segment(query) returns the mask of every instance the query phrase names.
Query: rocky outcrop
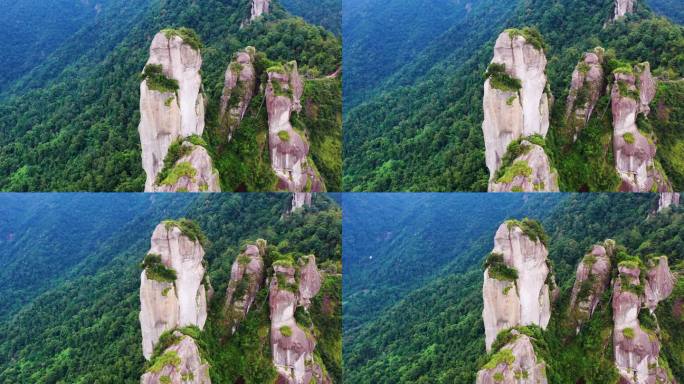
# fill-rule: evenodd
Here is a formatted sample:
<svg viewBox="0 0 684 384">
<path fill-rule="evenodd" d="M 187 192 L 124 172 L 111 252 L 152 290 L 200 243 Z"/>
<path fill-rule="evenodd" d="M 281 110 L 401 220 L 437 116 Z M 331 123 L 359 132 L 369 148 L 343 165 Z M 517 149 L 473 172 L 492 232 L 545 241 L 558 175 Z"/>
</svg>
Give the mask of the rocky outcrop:
<svg viewBox="0 0 684 384">
<path fill-rule="evenodd" d="M 254 244 L 248 245 L 242 254 L 237 257 L 232 266 L 230 280 L 227 290 L 226 297 L 226 311 L 227 327 L 230 328 L 230 335 L 234 334 L 242 320 L 246 319 L 247 314 L 255 300 L 258 292 L 261 288 L 264 278 L 264 263 L 263 258 L 265 255 L 267 245 L 265 240 L 259 240 Z"/>
<path fill-rule="evenodd" d="M 603 48 L 598 47 L 592 52 L 585 53 L 583 58 L 576 67 L 572 75 L 571 86 L 567 101 L 566 119 L 569 126 L 574 127 L 574 132 L 573 141 L 577 140 L 579 133 L 587 124 L 605 87 L 604 80 L 603 60 L 604 52 Z"/>
<path fill-rule="evenodd" d="M 294 192 L 292 198 L 292 206 L 290 212 L 293 212 L 305 206 L 311 206 L 313 193 L 308 192 Z"/>
<path fill-rule="evenodd" d="M 186 221 L 177 222 L 167 221 L 158 225 L 154 231 L 151 241 L 151 247 L 143 263 L 144 270 L 141 274 L 140 299 L 141 303 L 140 319 L 143 341 L 143 354 L 147 360 L 151 357 L 155 346 L 163 332 L 186 326 L 194 325 L 202 329 L 207 318 L 207 289 L 208 283 L 205 277 L 205 268 L 203 264 L 204 250 L 199 240 L 193 234 L 189 234 L 183 228 L 194 224 Z"/>
<path fill-rule="evenodd" d="M 617 20 L 629 14 L 634 12 L 634 8 L 637 0 L 614 0 L 614 15 L 613 20 Z"/>
<path fill-rule="evenodd" d="M 211 384 L 208 364 L 202 360 L 199 350 L 194 339 L 175 330 L 173 334 L 174 342 L 158 357 L 153 361 L 150 367 L 140 380 L 141 384 Z"/>
<path fill-rule="evenodd" d="M 220 110 L 220 118 L 223 126 L 227 131 L 229 141 L 242 120 L 256 90 L 256 74 L 254 66 L 254 62 L 256 51 L 254 47 L 249 46 L 242 51 L 236 53 L 235 57 L 228 67 L 225 73 L 224 89 L 221 97 Z"/>
<path fill-rule="evenodd" d="M 637 124 L 637 117 L 641 114 L 647 116 L 650 111 L 649 105 L 655 96 L 656 86 L 655 80 L 651 75 L 649 63 L 643 63 L 632 67 L 621 67 L 614 71 L 615 82 L 611 92 L 611 106 L 613 117 L 613 143 L 616 162 L 616 169 L 621 179 L 620 191 L 627 192 L 671 192 L 671 187 L 655 159 L 656 147 L 650 135 L 639 130 Z"/>
<path fill-rule="evenodd" d="M 212 159 L 207 151 L 203 146 L 195 145 L 185 140 L 181 145 L 181 152 L 184 153 L 169 170 L 162 170 L 164 178 L 160 180 L 159 174 L 153 188 L 154 192 L 221 192 L 218 171 L 214 168 Z"/>
<path fill-rule="evenodd" d="M 151 44 L 150 55 L 144 71 L 141 85 L 140 112 L 141 118 L 139 129 L 142 149 L 143 167 L 147 175 L 145 191 L 152 191 L 158 173 L 161 169 L 169 147 L 176 139 L 193 135 L 201 136 L 204 129 L 205 102 L 203 97 L 200 70 L 203 63 L 199 48 L 191 37 L 189 30 L 165 30 L 156 34 Z"/>
<path fill-rule="evenodd" d="M 611 272 L 611 259 L 615 243 L 608 239 L 604 245 L 594 245 L 590 253 L 584 256 L 582 261 L 577 268 L 575 282 L 572 291 L 570 305 L 570 318 L 573 322 L 577 333 L 579 333 L 582 324 L 592 316 L 603 294 L 610 284 Z"/>
<path fill-rule="evenodd" d="M 484 120 L 482 128 L 485 140 L 485 154 L 491 182 L 499 168 L 510 143 L 518 139 L 536 135 L 545 137 L 549 127 L 549 109 L 551 98 L 547 90 L 547 81 L 545 70 L 547 62 L 541 42 L 541 38 L 529 30 L 507 30 L 499 35 L 494 50 L 494 56 L 488 69 L 483 98 Z"/>
<path fill-rule="evenodd" d="M 675 206 L 679 206 L 680 197 L 680 193 L 668 192 L 660 193 L 658 207 L 657 212 L 660 212 L 670 207 Z"/>
<path fill-rule="evenodd" d="M 489 192 L 535 192 L 540 191 L 557 192 L 559 191 L 557 171 L 551 167 L 549 159 L 541 146 L 533 144 L 526 140 L 522 140 L 520 144 L 524 149 L 524 153 L 513 160 L 511 164 L 499 170 L 500 177 L 490 182 L 489 188 Z"/>
<path fill-rule="evenodd" d="M 648 263 L 649 267 L 646 278 L 645 287 L 645 305 L 653 315 L 658 304 L 669 297 L 673 291 L 676 280 L 669 267 L 668 258 L 663 256 L 650 259 Z"/>
<path fill-rule="evenodd" d="M 300 261 L 300 278 L 297 282 L 296 266 L 288 262 L 277 261 L 273 265 L 274 275 L 270 283 L 269 299 L 271 323 L 271 340 L 273 363 L 278 374 L 277 383 L 288 384 L 329 383 L 330 379 L 325 375 L 322 368 L 314 359 L 314 351 L 316 344 L 311 328 L 298 324 L 295 318 L 295 311 L 307 311 L 308 303 L 311 297 L 315 296 L 320 288 L 320 278 L 313 255 Z"/>
<path fill-rule="evenodd" d="M 623 262 L 618 266 L 619 274 L 613 284 L 613 293 L 612 300 L 614 327 L 613 338 L 615 363 L 621 377 L 620 382 L 625 384 L 660 383 L 670 383 L 664 368 L 659 366 L 660 342 L 655 330 L 649 330 L 642 327 L 638 318 L 644 299 L 640 294 L 644 289 L 642 280 L 640 275 L 641 271 L 638 264 L 629 262 Z M 658 298 L 660 293 L 653 295 L 652 300 Z M 654 275 L 659 275 L 663 271 L 656 271 Z M 657 269 L 661 268 L 659 263 Z"/>
<path fill-rule="evenodd" d="M 252 4 L 251 9 L 251 13 L 250 20 L 254 20 L 264 14 L 269 14 L 270 0 L 252 0 L 251 3 Z"/>
<path fill-rule="evenodd" d="M 513 340 L 501 348 L 483 368 L 478 372 L 476 384 L 544 384 L 548 383 L 546 373 L 546 364 L 542 361 L 538 361 L 531 339 L 515 330 L 511 331 Z"/>
<path fill-rule="evenodd" d="M 547 248 L 540 238 L 532 234 L 531 222 L 508 221 L 500 226 L 495 235 L 494 248 L 487 261 L 484 276 L 483 294 L 484 304 L 483 316 L 485 328 L 487 350 L 489 350 L 500 331 L 520 325 L 537 325 L 544 329 L 548 324 L 551 313 L 551 292 L 555 287 L 547 259 L 548 255 Z"/>
<path fill-rule="evenodd" d="M 292 112 L 300 112 L 302 108 L 301 103 L 301 98 L 303 91 L 303 81 L 298 72 L 296 62 L 291 62 L 285 65 L 268 68 L 268 83 L 266 89 L 266 104 L 268 113 L 269 133 L 269 145 L 272 168 L 278 179 L 277 189 L 292 192 L 324 192 L 325 188 L 308 157 L 309 151 L 309 145 L 303 134 L 294 129 L 290 120 Z"/>
</svg>

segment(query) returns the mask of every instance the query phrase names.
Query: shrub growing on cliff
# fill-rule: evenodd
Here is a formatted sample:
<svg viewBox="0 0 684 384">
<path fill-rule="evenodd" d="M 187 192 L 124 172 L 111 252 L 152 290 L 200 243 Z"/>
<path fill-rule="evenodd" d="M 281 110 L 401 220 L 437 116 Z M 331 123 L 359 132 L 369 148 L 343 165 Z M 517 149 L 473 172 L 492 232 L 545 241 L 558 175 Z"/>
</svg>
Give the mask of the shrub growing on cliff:
<svg viewBox="0 0 684 384">
<path fill-rule="evenodd" d="M 485 261 L 484 266 L 485 269 L 489 269 L 489 277 L 497 280 L 508 281 L 514 281 L 518 278 L 518 274 L 517 270 L 506 265 L 503 258 L 503 255 L 499 253 L 490 253 Z"/>
<path fill-rule="evenodd" d="M 160 255 L 151 253 L 146 255 L 141 265 L 141 266 L 145 271 L 148 279 L 157 281 L 162 282 L 174 282 L 177 277 L 176 272 L 172 269 L 167 267 L 162 263 Z"/>
<path fill-rule="evenodd" d="M 522 36 L 526 41 L 537 49 L 542 51 L 546 50 L 547 46 L 540 32 L 537 28 L 533 27 L 525 27 L 522 29 L 515 29 L 517 28 L 508 29 L 507 31 L 510 37 L 513 38 L 517 36 Z"/>
<path fill-rule="evenodd" d="M 179 219 L 181 220 L 167 220 L 163 222 L 168 230 L 169 229 L 175 226 L 179 228 L 186 237 L 193 241 L 199 241 L 202 246 L 206 245 L 207 240 L 199 225 L 195 222 L 191 220 L 184 218 Z"/>
<path fill-rule="evenodd" d="M 176 92 L 179 88 L 179 84 L 177 80 L 167 78 L 163 73 L 163 69 L 161 64 L 147 64 L 143 70 L 142 79 L 147 81 L 147 85 L 149 89 L 164 93 Z"/>
<path fill-rule="evenodd" d="M 162 30 L 165 35 L 169 39 L 174 36 L 178 36 L 183 39 L 184 42 L 196 50 L 200 50 L 203 46 L 203 45 L 199 36 L 193 29 L 184 27 L 180 27 L 182 28 L 174 29 L 171 28 Z"/>
<path fill-rule="evenodd" d="M 513 77 L 506 73 L 506 69 L 505 64 L 491 63 L 487 69 L 485 76 L 486 79 L 490 79 L 490 83 L 493 88 L 498 89 L 503 91 L 514 92 L 518 92 L 522 87 L 521 81 Z"/>
</svg>

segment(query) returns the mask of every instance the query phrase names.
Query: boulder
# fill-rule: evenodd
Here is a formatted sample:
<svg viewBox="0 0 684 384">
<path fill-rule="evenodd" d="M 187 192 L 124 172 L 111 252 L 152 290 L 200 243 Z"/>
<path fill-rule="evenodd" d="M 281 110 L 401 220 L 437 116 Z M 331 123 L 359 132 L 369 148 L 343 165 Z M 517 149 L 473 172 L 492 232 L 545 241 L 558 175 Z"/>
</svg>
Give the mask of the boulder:
<svg viewBox="0 0 684 384">
<path fill-rule="evenodd" d="M 156 34 L 151 44 L 150 55 L 143 73 L 144 78 L 140 87 L 140 111 L 141 119 L 138 129 L 141 141 L 143 166 L 147 176 L 145 191 L 152 191 L 157 175 L 162 168 L 169 147 L 176 139 L 196 135 L 201 136 L 204 130 L 204 120 L 205 106 L 200 71 L 202 64 L 202 58 L 199 49 L 184 40 L 180 32 L 173 30 L 165 30 Z"/>
<path fill-rule="evenodd" d="M 174 344 L 168 347 L 160 356 L 153 360 L 150 367 L 147 371 L 141 378 L 141 384 L 211 384 L 208 364 L 202 360 L 199 350 L 194 339 L 179 332 L 175 331 L 173 335 L 176 340 Z"/>
<path fill-rule="evenodd" d="M 476 383 L 479 384 L 544 384 L 548 383 L 545 363 L 537 360 L 536 354 L 530 338 L 513 329 L 511 332 L 513 340 L 501 348 L 494 356 L 478 373 Z"/>
<path fill-rule="evenodd" d="M 221 192 L 218 171 L 214 168 L 212 159 L 207 151 L 204 147 L 186 141 L 181 144 L 183 148 L 184 153 L 187 153 L 177 160 L 164 179 L 154 183 L 153 192 Z"/>
<path fill-rule="evenodd" d="M 303 133 L 294 129 L 290 120 L 292 112 L 300 112 L 302 108 L 301 103 L 301 98 L 303 91 L 303 82 L 298 72 L 296 62 L 291 62 L 284 65 L 268 68 L 268 83 L 266 89 L 266 105 L 268 113 L 269 133 L 269 145 L 272 168 L 278 179 L 277 189 L 292 192 L 324 192 L 325 188 L 313 165 L 309 163 L 309 145 Z"/>
<path fill-rule="evenodd" d="M 639 130 L 637 124 L 637 117 L 641 114 L 646 117 L 650 110 L 649 105 L 655 95 L 655 81 L 651 74 L 649 63 L 643 63 L 630 68 L 619 68 L 614 71 L 615 80 L 611 93 L 611 106 L 613 117 L 613 141 L 616 169 L 621 179 L 620 191 L 627 192 L 670 192 L 672 188 L 655 159 L 656 147 L 650 134 L 645 133 Z"/>
<path fill-rule="evenodd" d="M 488 71 L 488 78 L 485 82 L 483 104 L 484 113 L 483 132 L 485 140 L 485 153 L 487 166 L 492 178 L 498 169 L 510 143 L 520 138 L 535 135 L 546 136 L 549 126 L 549 114 L 550 96 L 547 92 L 547 81 L 545 70 L 547 61 L 543 49 L 527 41 L 523 33 L 517 30 L 507 30 L 500 34 L 495 44 L 494 55 Z M 516 83 L 520 86 L 502 85 L 501 78 L 508 79 L 509 83 Z"/>
<path fill-rule="evenodd" d="M 236 53 L 235 57 L 226 70 L 225 75 L 224 87 L 221 99 L 219 114 L 223 126 L 227 130 L 228 140 L 231 139 L 235 131 L 239 126 L 256 91 L 256 72 L 254 66 L 254 59 L 256 52 L 254 47 L 249 46 L 242 51 Z"/>
<path fill-rule="evenodd" d="M 595 108 L 597 103 L 605 88 L 604 80 L 603 59 L 604 52 L 603 48 L 597 47 L 594 51 L 585 53 L 583 58 L 576 67 L 572 75 L 571 86 L 567 101 L 566 114 L 566 120 L 569 126 L 574 127 L 574 132 L 573 141 L 577 140 L 578 135 L 588 122 Z"/>
<path fill-rule="evenodd" d="M 245 251 L 236 258 L 232 265 L 230 280 L 226 294 L 226 315 L 231 335 L 235 333 L 240 323 L 247 315 L 264 280 L 264 264 L 263 259 L 266 249 L 266 240 L 258 240 L 256 244 L 247 245 Z"/>
<path fill-rule="evenodd" d="M 602 245 L 594 245 L 590 253 L 585 256 L 577 268 L 575 281 L 572 291 L 570 305 L 570 317 L 574 323 L 576 330 L 578 334 L 584 321 L 590 319 L 599 303 L 603 294 L 610 284 L 611 272 L 611 267 L 612 247 L 608 246 L 608 250 Z"/>
<path fill-rule="evenodd" d="M 486 345 L 488 352 L 500 331 L 520 325 L 537 325 L 544 329 L 548 324 L 551 313 L 551 292 L 555 287 L 549 266 L 547 248 L 539 238 L 532 238 L 523 230 L 524 225 L 516 221 L 508 221 L 500 226 L 495 235 L 494 248 L 488 260 L 484 276 L 483 295 L 484 302 L 483 317 L 485 327 Z M 503 269 L 514 270 L 506 274 L 498 273 Z"/>
<path fill-rule="evenodd" d="M 205 268 L 203 264 L 204 250 L 199 240 L 185 234 L 177 222 L 167 221 L 158 225 L 152 236 L 150 249 L 144 263 L 144 269 L 141 275 L 140 297 L 141 303 L 140 319 L 142 335 L 143 353 L 146 359 L 150 358 L 155 346 L 163 332 L 181 327 L 193 325 L 203 329 L 207 316 Z"/>
<path fill-rule="evenodd" d="M 520 145 L 526 148 L 525 153 L 514 159 L 499 179 L 491 181 L 488 188 L 489 192 L 559 192 L 557 171 L 551 167 L 550 162 L 543 148 L 526 140 L 522 140 Z"/>
</svg>

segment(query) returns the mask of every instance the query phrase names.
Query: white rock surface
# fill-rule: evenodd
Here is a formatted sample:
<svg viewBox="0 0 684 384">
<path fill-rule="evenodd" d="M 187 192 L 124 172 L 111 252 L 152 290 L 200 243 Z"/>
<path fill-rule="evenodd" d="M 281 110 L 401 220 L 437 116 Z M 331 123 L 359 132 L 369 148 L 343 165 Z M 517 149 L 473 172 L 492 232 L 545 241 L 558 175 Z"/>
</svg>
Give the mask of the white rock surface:
<svg viewBox="0 0 684 384">
<path fill-rule="evenodd" d="M 192 148 L 188 154 L 182 157 L 176 162 L 176 166 L 183 163 L 187 163 L 194 171 L 194 175 L 185 175 L 181 177 L 173 184 L 164 183 L 164 181 L 159 185 L 155 183 L 153 187 L 154 192 L 221 192 L 218 171 L 214 168 L 212 159 L 207 151 L 203 146 L 195 145 L 185 141 L 182 145 L 187 147 Z"/>
<path fill-rule="evenodd" d="M 586 255 L 577 267 L 575 282 L 572 290 L 569 315 L 574 322 L 576 329 L 576 333 L 579 333 L 582 325 L 586 320 L 590 319 L 599 303 L 604 292 L 608 287 L 610 283 L 611 273 L 611 257 L 613 250 L 614 242 L 610 240 L 605 243 L 606 247 L 602 245 L 594 245 L 590 253 Z M 583 287 L 587 282 L 591 283 L 590 288 L 587 292 L 583 292 Z"/>
<path fill-rule="evenodd" d="M 142 82 L 140 88 L 141 93 L 140 108 L 141 121 L 138 129 L 140 136 L 142 149 L 143 167 L 147 175 L 145 191 L 152 191 L 156 176 L 161 169 L 170 144 L 179 137 L 187 137 L 194 134 L 201 136 L 204 129 L 205 102 L 202 92 L 202 84 L 200 72 L 202 61 L 200 52 L 184 42 L 181 37 L 163 31 L 156 34 L 151 44 L 149 60 L 146 65 L 161 65 L 165 77 L 178 81 L 179 87 L 176 93 L 161 92 L 149 89 L 146 79 Z"/>
<path fill-rule="evenodd" d="M 495 45 L 492 63 L 505 65 L 507 74 L 521 81 L 522 87 L 519 92 L 509 92 L 493 88 L 489 79 L 485 83 L 485 89 L 483 101 L 484 114 L 483 133 L 485 138 L 486 162 L 492 176 L 499 167 L 509 143 L 521 137 L 526 137 L 537 134 L 545 138 L 549 127 L 549 97 L 546 93 L 546 86 L 547 78 L 545 72 L 547 62 L 544 52 L 526 41 L 524 37 L 504 30 L 499 36 Z"/>
<path fill-rule="evenodd" d="M 580 132 L 587 124 L 605 87 L 604 80 L 603 60 L 604 52 L 603 48 L 597 47 L 594 51 L 585 53 L 582 60 L 577 65 L 572 75 L 571 86 L 566 105 L 566 119 L 569 125 L 574 127 L 573 141 L 576 141 Z"/>
<path fill-rule="evenodd" d="M 490 369 L 483 369 L 478 372 L 476 384 L 547 384 L 546 367 L 544 361 L 537 361 L 535 350 L 529 337 L 513 330 L 512 333 L 515 339 L 500 349 L 510 351 L 516 360 L 511 363 L 502 362 L 495 367 Z M 498 381 L 495 375 L 500 375 Z"/>
<path fill-rule="evenodd" d="M 634 12 L 634 7 L 636 3 L 636 0 L 614 0 L 614 15 L 613 20 L 617 20 L 629 14 Z"/>
<path fill-rule="evenodd" d="M 488 268 L 485 272 L 485 278 L 483 289 L 484 307 L 483 311 L 486 339 L 486 345 L 488 352 L 499 331 L 519 325 L 539 325 L 544 330 L 548 324 L 551 313 L 550 287 L 547 283 L 547 277 L 550 272 L 547 263 L 548 251 L 540 240 L 533 241 L 525 234 L 519 226 L 506 222 L 501 225 L 497 231 L 495 236 L 493 253 L 502 254 L 504 262 L 507 266 L 516 269 L 518 276 L 516 282 L 503 282 L 490 277 Z"/>
<path fill-rule="evenodd" d="M 141 384 L 164 384 L 162 377 L 166 377 L 166 383 L 175 384 L 211 384 L 209 373 L 209 367 L 207 363 L 202 361 L 199 350 L 196 344 L 195 340 L 176 331 L 173 335 L 181 339 L 179 342 L 167 348 L 164 353 L 175 354 L 181 362 L 177 365 L 171 364 L 164 365 L 158 372 L 147 371 L 141 378 Z"/>
<path fill-rule="evenodd" d="M 207 315 L 206 289 L 203 283 L 205 271 L 203 264 L 204 251 L 199 241 L 188 239 L 177 226 L 161 223 L 156 228 L 152 236 L 150 249 L 148 254 L 156 254 L 161 256 L 161 261 L 166 267 L 175 270 L 177 277 L 174 283 L 164 283 L 148 279 L 146 270 L 142 271 L 140 292 L 141 306 L 140 318 L 143 341 L 143 351 L 145 358 L 149 359 L 160 336 L 164 331 L 186 326 L 193 325 L 203 329 Z"/>
<path fill-rule="evenodd" d="M 660 193 L 658 209 L 657 211 L 660 212 L 663 210 L 672 206 L 679 206 L 680 198 L 680 193 L 664 192 L 665 193 Z"/>
<path fill-rule="evenodd" d="M 312 198 L 313 194 L 309 192 L 294 192 L 293 195 L 292 205 L 291 212 L 293 212 L 296 210 L 305 206 L 311 206 Z"/>
<path fill-rule="evenodd" d="M 270 0 L 252 0 L 252 2 L 251 15 L 250 20 L 254 20 L 261 16 L 261 15 L 269 13 Z"/>
</svg>

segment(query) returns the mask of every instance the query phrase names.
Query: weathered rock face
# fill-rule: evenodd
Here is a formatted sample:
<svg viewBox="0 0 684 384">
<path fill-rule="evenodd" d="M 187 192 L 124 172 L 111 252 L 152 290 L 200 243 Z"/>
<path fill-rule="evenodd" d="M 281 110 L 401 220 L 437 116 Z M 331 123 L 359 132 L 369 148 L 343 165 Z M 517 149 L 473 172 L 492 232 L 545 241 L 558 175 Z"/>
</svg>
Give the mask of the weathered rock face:
<svg viewBox="0 0 684 384">
<path fill-rule="evenodd" d="M 637 0 L 615 0 L 614 13 L 613 20 L 617 20 L 622 17 L 626 15 L 634 12 L 634 7 Z"/>
<path fill-rule="evenodd" d="M 245 318 L 254 301 L 264 279 L 264 264 L 263 259 L 266 249 L 266 240 L 258 240 L 257 244 L 249 245 L 241 255 L 239 255 L 232 265 L 231 272 L 230 282 L 227 289 L 226 298 L 226 310 L 229 323 L 227 325 L 231 330 L 231 334 L 234 334 L 241 321 Z"/>
<path fill-rule="evenodd" d="M 199 350 L 194 340 L 190 337 L 177 331 L 173 335 L 179 339 L 179 341 L 165 350 L 162 356 L 171 357 L 169 363 L 156 369 L 152 368 L 141 377 L 141 384 L 211 384 L 208 364 L 202 362 Z"/>
<path fill-rule="evenodd" d="M 142 150 L 143 167 L 147 175 L 145 191 L 152 191 L 154 182 L 163 165 L 170 144 L 179 137 L 187 137 L 193 135 L 202 135 L 204 128 L 204 113 L 205 108 L 200 71 L 202 64 L 202 58 L 200 52 L 187 43 L 177 34 L 166 30 L 155 34 L 150 50 L 150 56 L 146 66 L 161 66 L 162 75 L 168 80 L 177 81 L 177 90 L 158 86 L 148 78 L 141 83 L 140 113 L 141 117 L 139 128 Z"/>
<path fill-rule="evenodd" d="M 557 192 L 559 191 L 557 172 L 551 167 L 550 162 L 543 148 L 524 139 L 520 145 L 528 147 L 527 152 L 517 158 L 513 162 L 514 166 L 504 176 L 497 180 L 491 180 L 489 187 L 489 192 L 536 192 L 540 191 Z"/>
<path fill-rule="evenodd" d="M 220 112 L 220 116 L 223 126 L 227 128 L 228 140 L 232 138 L 234 131 L 238 128 L 255 93 L 256 87 L 256 74 L 254 66 L 254 57 L 256 53 L 255 48 L 250 46 L 243 51 L 237 53 L 233 62 L 231 62 L 225 73 L 225 79 L 223 92 L 221 97 Z"/>
<path fill-rule="evenodd" d="M 614 327 L 613 337 L 615 362 L 621 377 L 621 383 L 636 384 L 661 382 L 666 383 L 670 382 L 667 378 L 664 369 L 659 366 L 658 360 L 660 348 L 660 343 L 654 330 L 643 330 L 638 319 L 643 299 L 635 288 L 641 285 L 640 276 L 640 270 L 638 266 L 621 265 L 618 267 L 619 273 L 613 284 L 613 295 L 612 299 Z M 656 271 L 653 276 L 660 275 L 661 271 Z M 662 291 L 651 298 L 655 299 Z M 657 381 L 657 377 L 662 379 L 665 381 Z M 659 263 L 657 269 L 662 268 Z"/>
<path fill-rule="evenodd" d="M 194 325 L 202 329 L 207 318 L 207 308 L 205 278 L 205 269 L 203 265 L 204 250 L 198 240 L 192 240 L 176 225 L 170 222 L 158 224 L 152 236 L 151 247 L 145 262 L 157 255 L 157 260 L 142 271 L 140 293 L 141 307 L 140 318 L 143 341 L 143 351 L 145 358 L 149 359 L 160 336 L 165 331 L 186 326 Z M 162 276 L 157 271 L 161 269 L 167 272 Z"/>
<path fill-rule="evenodd" d="M 295 319 L 295 313 L 300 303 L 307 304 L 309 299 L 317 294 L 320 287 L 320 278 L 313 255 L 309 257 L 300 270 L 299 289 L 297 285 L 295 267 L 279 264 L 274 264 L 274 274 L 270 284 L 269 300 L 271 321 L 271 340 L 273 359 L 273 363 L 278 374 L 277 383 L 288 384 L 329 383 L 330 379 L 324 375 L 322 368 L 314 360 L 314 351 L 316 342 L 310 329 L 304 331 Z M 304 307 L 299 310 L 308 310 Z"/>
<path fill-rule="evenodd" d="M 520 89 L 516 91 L 509 88 L 501 88 L 491 77 L 486 80 L 483 102 L 484 113 L 483 132 L 485 138 L 486 162 L 492 179 L 500 166 L 509 144 L 517 139 L 534 135 L 546 136 L 549 126 L 549 111 L 550 97 L 547 93 L 545 68 L 547 63 L 544 51 L 527 42 L 521 34 L 511 30 L 501 33 L 496 42 L 492 64 L 504 66 L 505 74 L 515 80 L 520 81 Z"/>
<path fill-rule="evenodd" d="M 595 245 L 589 254 L 587 254 L 579 265 L 576 272 L 576 279 L 572 291 L 570 306 L 570 315 L 575 323 L 577 333 L 579 333 L 582 324 L 592 316 L 605 290 L 609 286 L 611 274 L 611 256 L 614 243 L 608 240 L 606 244 L 608 249 L 602 245 Z"/>
<path fill-rule="evenodd" d="M 301 98 L 303 91 L 303 82 L 298 72 L 296 62 L 291 62 L 279 68 L 269 68 L 268 73 L 268 84 L 266 88 L 266 102 L 269 124 L 269 146 L 271 157 L 271 165 L 278 179 L 278 189 L 294 192 L 324 192 L 325 188 L 320 178 L 308 162 L 309 144 L 303 136 L 293 128 L 290 119 L 292 112 L 301 112 Z"/>
<path fill-rule="evenodd" d="M 672 206 L 679 206 L 680 197 L 679 193 L 668 192 L 660 193 L 659 202 L 657 211 L 660 212 L 663 210 Z"/>
<path fill-rule="evenodd" d="M 478 372 L 476 384 L 547 384 L 546 367 L 544 362 L 537 361 L 536 354 L 533 346 L 529 337 L 513 330 L 514 340 L 503 347 L 498 353 L 510 357 L 514 359 L 503 359 L 497 364 L 491 362 L 483 367 L 484 368 Z"/>
<path fill-rule="evenodd" d="M 647 273 L 645 292 L 645 305 L 653 314 L 658 304 L 658 303 L 668 298 L 673 291 L 676 280 L 669 267 L 667 257 L 662 256 L 660 257 L 654 258 L 649 261 L 649 269 Z"/>
<path fill-rule="evenodd" d="M 317 295 L 321 287 L 321 277 L 316 264 L 315 256 L 311 255 L 304 257 L 300 261 L 299 301 L 298 305 L 308 310 L 311 303 L 311 299 Z"/>
<path fill-rule="evenodd" d="M 292 205 L 291 212 L 293 212 L 296 210 L 305 206 L 311 206 L 313 194 L 308 192 L 294 192 L 293 195 Z"/>
<path fill-rule="evenodd" d="M 621 68 L 614 73 L 615 79 L 611 94 L 611 105 L 613 117 L 613 143 L 616 162 L 616 169 L 622 180 L 620 190 L 624 192 L 671 192 L 671 187 L 662 173 L 658 168 L 655 161 L 656 147 L 652 140 L 639 130 L 636 122 L 639 114 L 648 115 L 650 110 L 649 105 L 655 95 L 656 80 L 652 77 L 648 63 L 635 65 L 633 71 L 627 71 Z"/>
<path fill-rule="evenodd" d="M 153 192 L 221 192 L 218 171 L 214 168 L 212 159 L 207 151 L 204 147 L 187 142 L 185 142 L 181 145 L 187 148 L 188 154 L 177 160 L 168 177 L 160 182 L 153 185 Z"/>
<path fill-rule="evenodd" d="M 575 69 L 572 76 L 571 86 L 567 101 L 566 119 L 569 125 L 573 126 L 575 130 L 573 141 L 577 139 L 579 133 L 587 124 L 605 87 L 604 81 L 603 60 L 604 49 L 599 47 L 592 52 L 585 53 L 583 59 L 578 64 Z"/>
<path fill-rule="evenodd" d="M 269 12 L 270 0 L 252 0 L 252 2 L 251 15 L 250 20 L 254 20 L 264 14 L 268 14 Z"/>
<path fill-rule="evenodd" d="M 533 240 L 517 225 L 508 221 L 500 226 L 495 236 L 495 243 L 492 254 L 501 255 L 501 262 L 508 268 L 514 269 L 517 273 L 517 279 L 505 279 L 493 273 L 491 266 L 485 270 L 483 290 L 484 306 L 483 315 L 486 337 L 486 345 L 488 352 L 498 333 L 502 330 L 520 325 L 528 325 L 535 324 L 545 329 L 550 319 L 551 309 L 550 289 L 548 281 L 550 271 L 547 262 L 548 251 L 543 243 L 539 239 Z"/>
</svg>

